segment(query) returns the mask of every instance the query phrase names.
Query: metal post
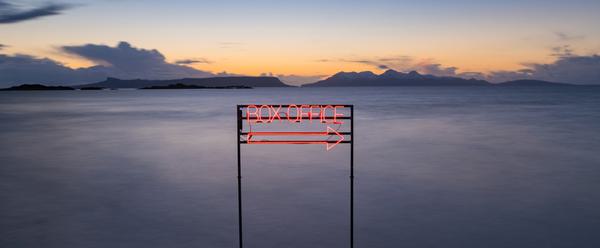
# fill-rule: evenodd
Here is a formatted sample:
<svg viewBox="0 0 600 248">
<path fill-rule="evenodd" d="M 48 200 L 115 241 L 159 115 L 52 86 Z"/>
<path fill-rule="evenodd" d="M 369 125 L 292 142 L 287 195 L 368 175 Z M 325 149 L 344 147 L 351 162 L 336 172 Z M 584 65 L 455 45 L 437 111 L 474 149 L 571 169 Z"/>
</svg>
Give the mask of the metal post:
<svg viewBox="0 0 600 248">
<path fill-rule="evenodd" d="M 237 167 L 238 179 L 237 177 L 238 185 L 238 211 L 239 231 L 239 248 L 243 248 L 242 221 L 242 203 L 241 180 L 241 157 L 240 140 L 240 136 L 242 129 L 242 114 L 239 104 L 236 108 L 237 116 L 237 135 L 236 139 L 237 147 Z"/>
<path fill-rule="evenodd" d="M 350 198 L 350 246 L 352 248 L 354 247 L 354 155 L 353 157 L 354 151 L 354 133 L 353 129 L 354 125 L 354 107 L 352 104 L 350 107 L 351 120 L 350 127 L 351 138 L 350 147 L 350 189 L 351 193 Z"/>
</svg>

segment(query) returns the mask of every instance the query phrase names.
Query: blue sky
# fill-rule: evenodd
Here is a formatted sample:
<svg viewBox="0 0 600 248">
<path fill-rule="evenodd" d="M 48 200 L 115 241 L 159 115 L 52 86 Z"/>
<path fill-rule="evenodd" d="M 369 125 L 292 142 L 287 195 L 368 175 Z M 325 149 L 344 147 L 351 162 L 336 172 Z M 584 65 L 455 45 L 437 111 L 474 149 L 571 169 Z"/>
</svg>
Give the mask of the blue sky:
<svg viewBox="0 0 600 248">
<path fill-rule="evenodd" d="M 400 70 L 420 70 L 425 73 L 436 73 L 422 69 L 430 65 L 437 65 L 441 71 L 452 67 L 455 74 L 475 72 L 487 74 L 500 71 L 519 71 L 533 64 L 551 64 L 557 61 L 556 49 L 563 48 L 573 55 L 588 56 L 600 53 L 600 29 L 596 28 L 600 20 L 600 1 L 317 1 L 135 1 L 131 0 L 79 1 L 58 1 L 54 2 L 71 6 L 57 15 L 47 16 L 10 24 L 0 24 L 0 43 L 5 45 L 1 52 L 8 54 L 25 54 L 41 58 L 49 58 L 71 68 L 85 68 L 99 63 L 84 57 L 62 51 L 60 47 L 90 44 L 100 44 L 114 47 L 122 40 L 140 49 L 157 49 L 169 63 L 186 60 L 206 62 L 187 65 L 197 69 L 215 73 L 225 71 L 238 74 L 257 75 L 263 73 L 303 76 L 310 78 L 329 75 L 342 70 L 381 70 L 379 64 L 385 62 L 385 67 Z M 47 1 L 5 1 L 24 10 L 43 6 Z"/>
</svg>

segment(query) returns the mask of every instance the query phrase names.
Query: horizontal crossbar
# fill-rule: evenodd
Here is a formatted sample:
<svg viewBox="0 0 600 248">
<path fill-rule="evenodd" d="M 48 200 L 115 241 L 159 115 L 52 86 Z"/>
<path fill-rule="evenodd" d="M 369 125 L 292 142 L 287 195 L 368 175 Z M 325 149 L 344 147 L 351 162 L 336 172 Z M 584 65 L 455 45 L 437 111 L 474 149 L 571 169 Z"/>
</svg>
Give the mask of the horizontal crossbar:
<svg viewBox="0 0 600 248">
<path fill-rule="evenodd" d="M 304 117 L 291 116 L 290 118 L 294 120 L 300 120 L 298 119 L 307 120 L 311 120 L 317 121 L 321 119 L 321 117 L 314 117 L 302 116 Z M 242 116 L 243 119 L 256 120 L 271 120 L 269 119 L 273 117 L 265 116 L 260 118 L 256 117 L 252 117 Z M 326 117 L 323 117 L 323 119 L 331 120 L 334 119 L 346 119 L 344 120 L 352 119 L 352 117 L 348 116 L 339 116 L 337 117 L 330 116 Z M 282 119 L 287 119 L 287 116 L 281 116 Z"/>
<path fill-rule="evenodd" d="M 263 105 L 271 106 L 275 106 L 279 107 L 280 106 L 286 108 L 291 106 L 293 105 L 287 104 L 248 104 L 244 105 L 237 105 L 238 108 L 246 108 L 250 106 L 254 106 L 259 107 Z M 303 105 L 306 106 L 335 106 L 347 108 L 352 108 L 353 106 L 354 105 L 342 104 L 302 104 L 300 105 L 294 105 L 299 107 Z"/>
<path fill-rule="evenodd" d="M 242 135 L 246 135 L 251 134 L 265 136 L 290 136 L 292 135 L 299 136 L 308 135 L 306 136 L 315 135 L 320 135 L 324 136 L 329 135 L 336 135 L 336 133 L 316 132 L 250 132 L 243 132 L 239 133 Z M 340 136 L 341 135 L 352 135 L 352 133 L 350 132 L 338 132 Z"/>
<path fill-rule="evenodd" d="M 325 144 L 330 143 L 328 144 L 342 143 L 347 144 L 353 142 L 350 140 L 339 141 L 331 140 L 323 140 L 319 141 L 315 140 L 279 140 L 275 141 L 273 140 L 257 141 L 253 141 L 249 142 L 244 140 L 245 141 L 239 141 L 241 145 L 242 144 Z"/>
</svg>

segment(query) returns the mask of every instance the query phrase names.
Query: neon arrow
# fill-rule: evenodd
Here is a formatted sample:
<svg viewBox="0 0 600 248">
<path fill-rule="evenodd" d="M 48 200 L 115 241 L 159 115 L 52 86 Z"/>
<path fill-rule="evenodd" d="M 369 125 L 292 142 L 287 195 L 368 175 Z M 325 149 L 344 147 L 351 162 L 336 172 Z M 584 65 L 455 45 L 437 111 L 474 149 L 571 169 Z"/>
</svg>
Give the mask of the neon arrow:
<svg viewBox="0 0 600 248">
<path fill-rule="evenodd" d="M 328 126 L 326 132 L 249 132 L 247 136 L 247 143 L 250 144 L 326 144 L 327 151 L 331 150 L 345 139 L 344 135 L 342 135 L 336 130 Z M 253 141 L 252 138 L 256 136 L 330 136 L 335 134 L 338 138 L 338 140 L 328 141 L 330 140 L 275 140 L 257 141 Z"/>
</svg>

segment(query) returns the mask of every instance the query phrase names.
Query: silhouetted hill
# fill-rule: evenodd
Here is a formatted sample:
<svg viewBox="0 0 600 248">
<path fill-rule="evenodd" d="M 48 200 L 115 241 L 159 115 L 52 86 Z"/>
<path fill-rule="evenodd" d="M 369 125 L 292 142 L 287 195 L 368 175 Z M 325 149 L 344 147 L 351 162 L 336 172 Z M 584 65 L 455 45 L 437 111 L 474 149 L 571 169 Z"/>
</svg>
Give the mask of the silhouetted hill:
<svg viewBox="0 0 600 248">
<path fill-rule="evenodd" d="M 84 87 L 80 88 L 80 90 L 103 90 L 106 88 L 100 87 Z"/>
<path fill-rule="evenodd" d="M 39 91 L 58 90 L 75 90 L 75 89 L 71 87 L 61 86 L 47 86 L 39 84 L 23 84 L 18 86 L 14 86 L 9 88 L 0 89 L 0 91 Z"/>
<path fill-rule="evenodd" d="M 488 82 L 483 80 L 456 78 L 458 77 L 439 77 L 431 75 L 423 75 L 414 71 L 407 73 L 398 72 L 393 70 L 387 70 L 387 71 L 379 75 L 369 72 L 340 72 L 324 80 L 319 81 L 315 83 L 303 85 L 305 87 L 311 87 L 354 86 L 485 86 L 492 85 Z"/>
<path fill-rule="evenodd" d="M 509 81 L 498 84 L 496 85 L 501 86 L 527 86 L 531 87 L 536 86 L 534 87 L 543 86 L 574 86 L 573 84 L 561 83 L 552 82 L 537 80 L 515 80 L 513 81 Z"/>
<path fill-rule="evenodd" d="M 167 80 L 147 80 L 141 79 L 125 80 L 114 78 L 108 78 L 104 81 L 101 82 L 77 86 L 80 87 L 93 87 L 116 88 L 142 88 L 154 86 L 164 86 L 180 84 L 187 85 L 192 85 L 208 87 L 248 86 L 249 87 L 288 87 L 290 86 L 285 84 L 275 77 L 213 77 L 209 78 L 190 78 Z"/>
</svg>

